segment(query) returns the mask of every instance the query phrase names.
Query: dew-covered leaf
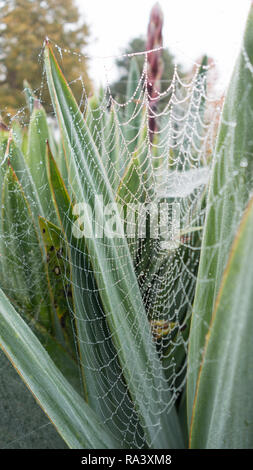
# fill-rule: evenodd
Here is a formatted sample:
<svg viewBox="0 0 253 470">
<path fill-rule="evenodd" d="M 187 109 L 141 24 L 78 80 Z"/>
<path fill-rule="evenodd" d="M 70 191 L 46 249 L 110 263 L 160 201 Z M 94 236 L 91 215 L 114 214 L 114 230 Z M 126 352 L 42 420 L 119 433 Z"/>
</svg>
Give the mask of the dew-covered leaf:
<svg viewBox="0 0 253 470">
<path fill-rule="evenodd" d="M 190 338 L 188 368 L 188 414 L 190 422 L 196 387 L 197 379 L 202 359 L 202 353 L 209 327 L 224 268 L 227 262 L 232 243 L 242 215 L 251 194 L 253 186 L 253 161 L 252 157 L 253 149 L 252 131 L 253 125 L 253 85 L 252 70 L 253 58 L 253 8 L 251 7 L 248 19 L 241 52 L 235 67 L 225 101 L 220 125 L 208 195 L 206 220 L 203 238 L 201 255 L 191 327 Z"/>
</svg>

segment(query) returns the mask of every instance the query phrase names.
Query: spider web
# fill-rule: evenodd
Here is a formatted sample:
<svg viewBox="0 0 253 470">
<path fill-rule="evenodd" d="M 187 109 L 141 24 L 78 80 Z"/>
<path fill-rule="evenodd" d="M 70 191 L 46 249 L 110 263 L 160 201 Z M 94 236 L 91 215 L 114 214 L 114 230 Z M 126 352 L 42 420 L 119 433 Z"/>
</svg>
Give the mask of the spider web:
<svg viewBox="0 0 253 470">
<path fill-rule="evenodd" d="M 30 160 L 30 173 L 20 164 L 16 172 L 20 184 L 14 184 L 6 165 L 8 156 L 11 162 L 15 157 L 13 148 L 6 154 L 6 142 L 2 144 L 1 186 L 2 194 L 1 249 L 1 287 L 50 352 L 50 335 L 55 335 L 60 346 L 75 364 L 77 372 L 71 382 L 96 411 L 98 418 L 110 428 L 128 448 L 141 448 L 154 445 L 145 436 L 145 426 L 140 422 L 126 378 L 131 382 L 136 380 L 133 369 L 135 358 L 133 349 L 122 363 L 123 349 L 117 342 L 120 323 L 113 328 L 113 309 L 123 312 L 126 319 L 136 317 L 130 326 L 138 350 L 141 324 L 148 325 L 152 346 L 147 352 L 150 367 L 141 371 L 140 383 L 144 384 L 151 393 L 143 398 L 143 405 L 152 416 L 156 414 L 150 373 L 157 371 L 160 387 L 159 394 L 160 414 L 168 414 L 174 404 L 180 406 L 185 386 L 189 327 L 195 290 L 206 204 L 206 195 L 220 111 L 220 102 L 213 93 L 211 81 L 213 66 L 206 62 L 195 64 L 188 78 L 181 79 L 176 66 L 173 77 L 168 77 L 168 88 L 161 93 L 158 86 L 152 98 L 149 93 L 148 54 L 160 54 L 158 50 L 140 53 L 144 58 L 143 70 L 136 73 L 135 54 L 127 56 L 132 74 L 127 86 L 125 103 L 120 102 L 111 94 L 110 79 L 110 58 L 105 59 L 105 84 L 96 98 L 87 96 L 81 77 L 69 85 L 82 84 L 82 92 L 77 98 L 85 121 L 101 159 L 117 208 L 109 206 L 106 196 L 103 201 L 104 218 L 97 217 L 94 226 L 98 248 L 103 255 L 104 272 L 89 249 L 93 244 L 88 240 L 85 250 L 82 236 L 87 218 L 78 223 L 78 217 L 84 216 L 81 204 L 90 204 L 94 209 L 94 198 L 101 202 L 104 186 L 94 179 L 94 185 L 90 184 L 82 167 L 77 165 L 77 173 L 70 175 L 65 165 L 64 152 L 71 158 L 76 149 L 74 131 L 70 143 L 62 142 L 54 111 L 48 112 L 49 144 L 67 189 L 75 205 L 64 212 L 64 224 L 72 228 L 67 247 L 46 182 L 47 170 L 42 161 Z M 29 433 L 21 427 L 26 415 L 29 393 L 23 389 L 18 378 L 8 379 L 15 371 L 9 371 L 5 358 L 1 356 L 1 396 L 6 400 L 7 390 L 13 390 L 13 379 L 21 391 L 20 419 L 2 441 L 1 447 L 27 446 L 49 446 L 53 439 L 55 447 L 63 445 L 42 413 L 38 412 L 39 424 L 30 414 Z M 23 135 L 31 134 L 31 125 L 26 121 L 28 106 L 20 110 L 10 122 L 13 126 L 12 137 L 16 144 L 19 161 L 27 160 Z M 156 239 L 151 237 L 151 215 L 165 206 L 165 223 L 159 214 L 154 220 L 159 221 Z M 43 73 L 41 88 L 33 94 L 43 106 L 47 99 L 46 77 Z M 103 293 L 117 288 L 120 294 L 118 304 L 105 304 Z M 40 225 L 40 240 L 29 210 L 35 216 L 42 216 L 54 225 Z M 34 431 L 40 440 L 45 428 L 52 430 L 52 437 L 34 444 L 31 437 Z M 83 149 L 88 161 L 87 168 L 92 172 L 92 150 L 86 142 Z M 131 291 L 125 288 L 130 281 L 136 305 L 136 312 L 128 310 Z M 61 64 L 64 64 L 64 55 L 74 53 L 53 45 Z M 37 264 L 39 245 L 43 245 L 47 276 L 43 263 Z M 81 199 L 76 190 L 77 183 L 86 188 L 86 200 Z M 9 410 L 2 409 L 2 426 L 7 427 Z M 161 416 L 157 416 L 151 426 L 161 429 Z M 117 259 L 112 258 L 112 236 L 116 247 Z M 61 369 L 62 361 L 51 352 L 53 359 Z M 122 217 L 120 227 L 116 215 L 117 209 Z M 169 239 L 162 232 L 170 226 Z M 48 279 L 53 293 L 48 292 Z M 55 318 L 47 314 L 53 309 Z M 25 215 L 16 221 L 17 214 Z M 85 391 L 83 385 L 83 374 L 86 382 Z M 52 329 L 52 322 L 59 327 Z M 4 217 L 8 209 L 8 220 Z M 142 232 L 138 232 L 141 221 Z"/>
</svg>

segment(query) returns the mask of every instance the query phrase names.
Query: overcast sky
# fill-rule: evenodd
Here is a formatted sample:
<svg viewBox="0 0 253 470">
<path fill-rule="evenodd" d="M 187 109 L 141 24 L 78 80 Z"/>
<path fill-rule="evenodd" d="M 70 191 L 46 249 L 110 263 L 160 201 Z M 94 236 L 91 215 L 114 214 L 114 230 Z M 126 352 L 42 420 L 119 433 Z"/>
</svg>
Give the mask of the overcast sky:
<svg viewBox="0 0 253 470">
<path fill-rule="evenodd" d="M 222 86 L 226 86 L 233 68 L 234 63 L 240 47 L 245 23 L 251 0 L 159 0 L 164 14 L 164 26 L 163 30 L 164 46 L 168 47 L 178 61 L 189 67 L 199 56 L 205 53 L 214 58 L 217 64 L 220 75 L 220 82 Z M 131 38 L 146 34 L 147 27 L 150 11 L 156 0 L 76 0 L 79 7 L 90 27 L 92 37 L 88 51 L 93 57 L 119 55 Z M 90 63 L 90 72 L 93 79 L 97 83 L 104 82 L 104 66 L 111 81 L 115 76 L 115 70 L 112 59 L 93 58 Z"/>
</svg>

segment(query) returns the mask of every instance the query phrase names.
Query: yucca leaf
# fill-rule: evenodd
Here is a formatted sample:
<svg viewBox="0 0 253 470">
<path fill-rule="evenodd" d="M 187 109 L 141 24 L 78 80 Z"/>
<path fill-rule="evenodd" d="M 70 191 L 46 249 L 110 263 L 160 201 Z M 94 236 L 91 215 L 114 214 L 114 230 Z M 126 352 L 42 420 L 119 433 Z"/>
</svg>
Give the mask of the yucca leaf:
<svg viewBox="0 0 253 470">
<path fill-rule="evenodd" d="M 191 448 L 227 448 L 231 449 L 240 448 L 252 448 L 253 438 L 253 407 L 251 393 L 253 386 L 253 365 L 252 361 L 253 349 L 252 337 L 253 325 L 252 306 L 253 300 L 253 198 L 246 210 L 232 246 L 228 263 L 225 269 L 205 343 L 203 357 L 199 375 L 192 417 L 191 432 Z"/>
<path fill-rule="evenodd" d="M 39 192 L 42 199 L 42 205 L 46 201 L 47 197 L 51 200 L 50 195 L 48 192 L 48 184 L 46 172 L 45 158 L 46 148 L 46 144 L 48 141 L 52 152 L 63 177 L 67 182 L 68 176 L 65 157 L 61 142 L 57 143 L 55 136 L 56 129 L 54 129 L 53 125 L 50 126 L 44 109 L 39 100 L 33 92 L 27 81 L 24 81 L 26 101 L 30 111 L 30 120 L 28 129 L 28 133 L 23 131 L 22 150 L 25 157 L 35 183 L 38 188 L 39 186 Z M 53 207 L 49 206 L 45 212 L 48 216 L 49 209 Z"/>
<path fill-rule="evenodd" d="M 54 315 L 52 319 L 52 326 L 55 336 L 62 345 L 75 357 L 76 353 L 74 340 L 75 334 L 72 315 L 73 308 L 72 303 L 72 290 L 70 282 L 70 271 L 67 246 L 60 228 L 56 226 L 44 218 L 40 217 L 39 222 L 41 232 L 46 256 L 46 267 L 48 278 L 48 285 L 50 292 Z"/>
<path fill-rule="evenodd" d="M 157 241 L 149 238 L 147 233 L 145 239 L 140 240 L 139 229 L 139 225 L 143 222 L 137 217 L 138 211 L 140 214 L 140 208 L 139 204 L 154 202 L 154 176 L 153 172 L 151 151 L 148 140 L 146 106 L 142 112 L 142 123 L 139 134 L 136 138 L 136 147 L 120 181 L 116 197 L 117 202 L 125 208 L 124 216 L 126 224 L 127 218 L 133 226 L 133 230 L 138 226 L 138 231 L 130 237 L 129 244 L 131 255 L 135 263 L 135 268 L 137 273 L 143 272 L 145 278 L 149 278 L 149 271 L 148 266 L 152 266 L 154 263 L 153 255 L 156 257 L 155 248 L 157 245 Z M 125 211 L 130 209 L 130 213 Z"/>
<path fill-rule="evenodd" d="M 23 136 L 23 131 L 21 126 L 19 122 L 15 120 L 12 123 L 12 136 L 15 143 L 20 149 L 22 148 Z"/>
<path fill-rule="evenodd" d="M 58 158 L 55 157 L 57 161 L 57 165 L 59 169 L 65 185 L 67 187 L 68 191 L 71 191 L 71 187 L 69 183 L 69 170 L 67 160 L 66 152 L 64 143 L 62 139 L 61 138 L 57 148 L 58 150 Z M 51 144 L 49 140 L 49 146 L 51 150 Z M 56 155 L 55 152 L 54 155 Z"/>
<path fill-rule="evenodd" d="M 34 223 L 31 211 L 20 185 L 11 167 L 6 175 L 3 195 L 2 224 L 3 229 L 1 237 L 3 241 L 1 253 L 1 261 L 4 274 L 2 285 L 9 297 L 22 313 L 28 323 L 65 376 L 77 386 L 80 385 L 77 364 L 57 341 L 57 328 L 54 321 L 54 310 L 52 306 L 45 268 L 46 263 L 40 247 L 36 224 Z"/>
<path fill-rule="evenodd" d="M 16 175 L 10 166 L 5 176 L 4 187 L 2 197 L 2 236 L 4 240 L 2 254 L 2 263 L 5 274 L 5 287 L 10 297 L 14 299 L 16 304 L 23 312 L 33 313 L 34 319 L 39 320 L 45 327 L 49 328 L 51 321 L 51 314 L 46 273 L 44 268 L 44 255 L 40 245 L 40 241 L 30 206 Z"/>
<path fill-rule="evenodd" d="M 222 115 L 209 190 L 207 205 L 207 211 L 198 276 L 190 336 L 188 368 L 188 389 L 187 394 L 189 422 L 190 422 L 197 380 L 202 359 L 202 353 L 208 331 L 215 302 L 220 286 L 221 278 L 242 213 L 246 206 L 253 187 L 253 160 L 251 156 L 253 152 L 252 130 L 253 126 L 253 83 L 252 74 L 253 54 L 253 7 L 251 7 L 244 37 L 244 43 L 235 68 L 226 98 Z"/>
<path fill-rule="evenodd" d="M 56 307 L 52 301 L 49 280 L 46 271 L 46 253 L 42 250 L 38 227 L 34 219 L 30 206 L 13 169 L 9 167 L 5 177 L 2 199 L 2 227 L 1 240 L 2 244 L 1 255 L 1 262 L 4 275 L 2 282 L 2 286 L 24 317 L 41 339 L 46 349 L 51 355 L 56 357 L 57 362 L 62 365 L 68 376 L 74 377 L 77 366 L 65 350 L 58 345 L 56 339 L 65 347 L 65 342 L 59 333 L 60 322 L 55 311 Z M 71 363 L 73 367 L 73 373 L 70 374 Z M 57 297 L 62 299 L 63 293 Z M 59 360 L 62 355 L 62 361 Z"/>
<path fill-rule="evenodd" d="M 70 448 L 118 448 L 120 445 L 115 438 L 111 435 L 110 430 L 98 421 L 95 414 L 73 388 L 54 364 L 47 353 L 31 330 L 18 314 L 0 288 L 0 346 L 8 357 L 42 408 L 55 426 L 62 437 Z"/>
<path fill-rule="evenodd" d="M 116 200 L 124 209 L 124 219 L 125 229 L 130 238 L 128 239 L 129 245 L 129 249 L 133 260 L 136 261 L 137 252 L 139 244 L 138 235 L 136 228 L 138 225 L 138 219 L 137 217 L 140 203 L 144 203 L 146 199 L 146 194 L 145 189 L 142 183 L 141 172 L 138 156 L 139 155 L 135 152 L 126 168 L 118 188 L 116 196 Z"/>
<path fill-rule="evenodd" d="M 8 135 L 7 133 L 3 133 L 7 135 L 1 135 L 2 133 L 0 132 L 0 194 L 1 196 L 2 186 L 2 185 L 6 169 L 6 158 L 5 158 L 8 141 Z"/>
<path fill-rule="evenodd" d="M 26 156 L 28 152 L 28 131 L 25 129 L 23 129 L 23 133 L 22 140 L 21 150 L 24 156 Z"/>
<path fill-rule="evenodd" d="M 30 113 L 31 115 L 34 109 L 34 103 L 37 99 L 30 85 L 27 81 L 28 80 L 24 80 L 23 84 L 24 86 L 24 92 L 26 100 L 26 103 Z"/>
<path fill-rule="evenodd" d="M 146 196 L 145 189 L 142 184 L 140 164 L 137 153 L 135 152 L 132 157 L 130 161 L 120 182 L 117 192 L 117 201 L 122 204 L 137 204 L 146 201 Z"/>
<path fill-rule="evenodd" d="M 0 199 L 2 202 L 2 188 L 4 180 L 5 172 L 6 172 L 7 160 L 5 157 L 6 155 L 6 150 L 8 143 L 8 132 L 1 130 L 0 131 Z M 0 253 L 2 253 L 4 249 L 4 244 L 2 236 L 2 217 L 0 217 Z M 1 284 L 3 283 L 4 279 L 4 273 L 1 260 L 1 255 L 0 257 L 0 274 Z"/>
<path fill-rule="evenodd" d="M 40 200 L 40 196 L 35 183 L 34 182 L 29 168 L 27 164 L 24 156 L 21 150 L 16 146 L 10 133 L 4 159 L 9 162 L 15 173 L 23 189 L 25 196 L 32 211 L 35 222 L 39 215 L 44 216 L 43 208 Z"/>
<path fill-rule="evenodd" d="M 104 144 L 105 150 L 102 155 L 105 168 L 112 188 L 116 191 L 119 183 L 120 177 L 125 167 L 125 160 L 128 160 L 128 150 L 120 127 L 119 120 L 114 104 L 112 103 L 105 127 L 104 136 Z"/>
<path fill-rule="evenodd" d="M 79 240 L 74 238 L 70 229 L 69 220 L 66 224 L 65 214 L 68 210 L 70 199 L 53 158 L 49 149 L 48 156 L 48 173 L 60 223 L 62 227 L 62 231 L 69 243 L 69 256 L 71 273 L 68 278 L 71 279 L 73 296 L 73 305 L 80 356 L 80 360 L 83 376 L 85 393 L 87 401 L 101 419 L 106 420 L 110 423 L 110 429 L 124 441 L 125 445 L 132 447 L 133 436 L 136 435 L 136 443 L 143 439 L 143 433 L 123 379 L 123 374 L 117 357 L 117 353 L 106 320 L 96 282 L 83 238 Z M 75 216 L 70 214 L 72 224 L 75 225 Z"/>
<path fill-rule="evenodd" d="M 186 384 L 181 395 L 178 410 L 178 414 L 181 426 L 182 431 L 184 438 L 185 446 L 188 447 L 189 441 L 188 425 L 187 412 L 187 395 L 186 390 L 187 392 Z"/>
<path fill-rule="evenodd" d="M 13 278 L 8 279 L 7 287 L 19 303 L 19 307 L 28 313 L 33 311 L 33 317 L 39 321 L 65 346 L 62 333 L 55 309 L 51 291 L 46 259 L 46 252 L 39 225 L 39 218 L 44 212 L 39 198 L 40 191 L 38 174 L 35 183 L 21 151 L 14 144 L 9 138 L 7 155 L 9 159 L 9 164 L 13 165 L 16 171 L 13 170 L 13 189 L 8 182 L 3 196 L 2 219 L 2 234 L 1 241 L 3 246 L 2 253 L 2 265 L 6 267 L 6 274 L 10 269 L 16 282 L 8 283 Z M 54 213 L 54 206 L 49 215 Z M 25 294 L 28 287 L 28 298 Z M 36 282 L 36 290 L 33 288 Z M 47 211 L 46 202 L 44 206 Z M 44 181 L 44 188 L 47 183 Z M 22 285 L 25 290 L 22 292 Z M 52 202 L 51 194 L 49 196 Z M 35 308 L 34 299 L 36 304 Z"/>
<path fill-rule="evenodd" d="M 101 156 L 103 152 L 104 140 L 104 136 L 103 138 L 104 132 L 105 122 L 105 114 L 101 110 L 101 104 L 99 98 L 94 94 L 88 101 L 88 107 L 85 119 L 95 144 Z"/>
<path fill-rule="evenodd" d="M 5 273 L 2 286 L 4 288 L 8 288 L 9 296 L 15 296 L 15 300 L 19 303 L 19 301 L 24 305 L 30 305 L 29 283 L 27 284 L 23 271 L 24 267 L 20 261 L 20 256 L 23 256 L 25 243 L 23 232 L 24 228 L 28 229 L 28 226 L 31 222 L 31 216 L 28 210 L 24 199 L 16 186 L 16 181 L 13 181 L 12 173 L 9 168 L 5 174 L 5 177 L 3 183 L 1 199 L 1 262 L 2 268 Z M 17 208 L 22 209 L 22 218 L 17 221 L 15 232 L 13 229 L 13 214 L 15 218 Z M 27 253 L 30 247 L 26 245 Z M 23 217 L 25 214 L 26 218 L 29 214 L 28 220 Z M 14 192 L 16 189 L 16 195 Z M 13 198 L 15 202 L 13 203 Z"/>
<path fill-rule="evenodd" d="M 175 410 L 173 408 L 169 415 L 163 412 L 162 404 L 167 398 L 162 367 L 153 342 L 149 326 L 127 244 L 120 226 L 121 222 L 116 208 L 116 217 L 120 231 L 117 238 L 107 237 L 104 241 L 93 237 L 84 239 L 95 275 L 103 306 L 120 362 L 129 391 L 144 430 L 148 444 L 160 447 L 176 447 L 182 445 L 181 435 Z M 94 206 L 92 199 L 98 194 L 102 194 L 105 204 L 114 203 L 114 196 L 99 155 L 93 140 L 74 98 L 61 72 L 50 47 L 46 44 L 45 53 L 45 64 L 49 89 L 57 118 L 71 156 L 70 167 L 71 183 L 79 203 L 87 202 Z M 101 203 L 97 207 L 99 223 L 103 224 L 104 218 Z M 152 409 L 148 409 L 146 403 L 152 402 Z M 85 222 L 91 225 L 92 221 L 87 217 Z M 161 430 L 167 428 L 167 435 Z"/>
<path fill-rule="evenodd" d="M 61 344 L 38 322 L 32 322 L 34 323 L 29 323 L 29 325 L 36 336 L 49 355 L 56 366 L 61 372 L 66 380 L 68 380 L 70 383 L 81 396 L 83 395 L 80 373 L 80 369 L 77 362 Z"/>
<path fill-rule="evenodd" d="M 55 223 L 56 217 L 49 187 L 46 166 L 46 145 L 49 138 L 49 132 L 45 110 L 39 105 L 34 107 L 30 120 L 28 134 L 28 150 L 26 159 L 31 175 L 39 196 L 43 212 L 39 215 L 43 215 L 48 219 Z"/>
</svg>

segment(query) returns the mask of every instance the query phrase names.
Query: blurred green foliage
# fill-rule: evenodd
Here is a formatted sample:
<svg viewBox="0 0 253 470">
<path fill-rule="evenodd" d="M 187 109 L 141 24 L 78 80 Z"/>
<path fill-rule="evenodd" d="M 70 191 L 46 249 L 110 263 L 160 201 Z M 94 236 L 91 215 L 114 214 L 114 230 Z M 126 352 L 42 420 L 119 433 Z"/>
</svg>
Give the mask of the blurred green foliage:
<svg viewBox="0 0 253 470">
<path fill-rule="evenodd" d="M 54 42 L 60 45 L 62 49 L 67 49 L 78 53 L 82 52 L 87 44 L 89 33 L 88 25 L 80 19 L 80 14 L 73 0 L 23 0 L 5 0 L 0 2 L 0 111 L 3 116 L 9 113 L 15 113 L 25 102 L 23 91 L 24 87 L 23 81 L 27 79 L 34 90 L 41 86 L 42 68 L 42 62 L 39 57 L 45 37 L 47 36 Z M 82 75 L 87 93 L 91 91 L 91 82 L 88 76 L 86 58 L 79 62 L 76 55 L 67 53 L 64 57 L 64 71 L 69 81 L 73 80 Z M 73 90 L 78 97 L 82 90 L 82 84 L 80 80 L 73 84 Z M 46 95 L 44 104 L 49 111 Z"/>
</svg>

